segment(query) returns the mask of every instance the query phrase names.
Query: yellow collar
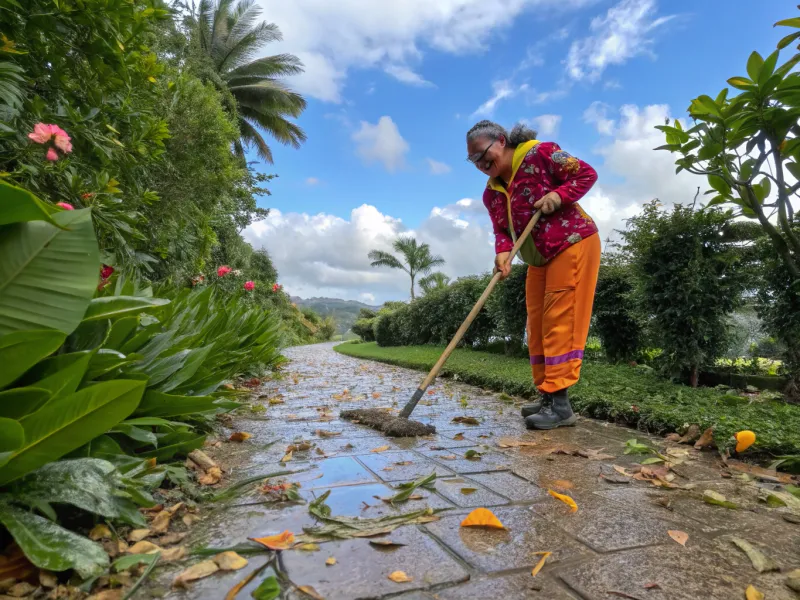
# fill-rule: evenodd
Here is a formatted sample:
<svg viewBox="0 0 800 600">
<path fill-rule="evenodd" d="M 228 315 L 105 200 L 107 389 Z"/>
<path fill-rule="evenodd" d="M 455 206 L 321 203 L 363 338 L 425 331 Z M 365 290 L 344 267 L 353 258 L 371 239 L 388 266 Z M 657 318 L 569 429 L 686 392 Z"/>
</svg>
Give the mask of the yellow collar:
<svg viewBox="0 0 800 600">
<path fill-rule="evenodd" d="M 512 172 L 509 184 L 513 181 L 517 172 L 529 150 L 541 142 L 537 140 L 530 140 L 530 141 L 520 144 L 515 148 L 512 163 Z M 506 187 L 504 186 L 499 178 L 490 178 L 486 186 L 497 191 L 507 192 Z"/>
</svg>

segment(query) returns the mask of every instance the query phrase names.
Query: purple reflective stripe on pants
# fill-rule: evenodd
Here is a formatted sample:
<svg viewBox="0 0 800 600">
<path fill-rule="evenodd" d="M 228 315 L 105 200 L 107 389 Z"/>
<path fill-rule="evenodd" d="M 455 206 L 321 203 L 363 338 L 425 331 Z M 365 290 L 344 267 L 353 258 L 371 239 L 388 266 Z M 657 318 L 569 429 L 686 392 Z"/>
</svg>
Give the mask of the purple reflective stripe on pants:
<svg viewBox="0 0 800 600">
<path fill-rule="evenodd" d="M 529 358 L 532 365 L 541 364 L 548 366 L 558 365 L 574 359 L 582 359 L 584 355 L 584 350 L 574 350 L 567 353 L 553 357 L 546 357 L 542 355 L 533 355 Z"/>
</svg>

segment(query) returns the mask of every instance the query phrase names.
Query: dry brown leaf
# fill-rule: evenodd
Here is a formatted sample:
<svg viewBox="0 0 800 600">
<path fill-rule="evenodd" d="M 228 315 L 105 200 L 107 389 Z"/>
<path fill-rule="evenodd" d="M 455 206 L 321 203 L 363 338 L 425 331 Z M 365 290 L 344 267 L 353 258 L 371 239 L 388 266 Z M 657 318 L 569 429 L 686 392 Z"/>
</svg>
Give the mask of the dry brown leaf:
<svg viewBox="0 0 800 600">
<path fill-rule="evenodd" d="M 672 442 L 679 442 L 682 438 L 681 434 L 675 433 L 670 433 L 665 436 L 665 440 Z"/>
<path fill-rule="evenodd" d="M 540 572 L 544 565 L 548 557 L 552 555 L 552 552 L 536 552 L 535 555 L 541 555 L 541 558 L 535 566 L 531 572 L 531 576 L 534 577 Z"/>
<path fill-rule="evenodd" d="M 709 427 L 711 428 L 706 429 L 697 441 L 694 446 L 697 450 L 711 445 L 714 441 L 713 436 L 713 428 Z"/>
<path fill-rule="evenodd" d="M 140 541 L 151 535 L 151 529 L 134 529 L 129 532 L 127 537 L 128 541 L 135 543 Z"/>
<path fill-rule="evenodd" d="M 537 445 L 537 443 L 532 441 L 524 441 L 513 438 L 504 437 L 497 440 L 497 445 L 501 448 L 524 447 L 533 447 Z"/>
<path fill-rule="evenodd" d="M 369 452 L 375 453 L 379 453 L 384 452 L 390 449 L 390 445 L 384 445 L 386 446 L 381 446 L 373 449 Z"/>
<path fill-rule="evenodd" d="M 189 532 L 175 532 L 162 536 L 157 540 L 158 544 L 163 547 L 183 541 L 187 536 Z"/>
<path fill-rule="evenodd" d="M 293 451 L 288 451 L 283 457 L 280 462 L 285 463 L 291 461 L 293 457 Z"/>
<path fill-rule="evenodd" d="M 39 573 L 39 582 L 42 587 L 47 588 L 53 588 L 57 587 L 58 583 L 58 579 L 55 574 L 45 570 L 41 570 Z"/>
<path fill-rule="evenodd" d="M 183 559 L 186 555 L 186 546 L 177 546 L 172 548 L 168 549 L 162 551 L 161 556 L 161 562 L 172 562 Z"/>
<path fill-rule="evenodd" d="M 336 564 L 337 562 L 336 558 L 331 556 L 331 557 L 328 558 L 325 563 L 328 566 L 332 566 Z"/>
<path fill-rule="evenodd" d="M 331 431 L 327 430 L 317 429 L 315 434 L 320 437 L 325 438 L 335 437 L 341 435 L 342 431 Z"/>
<path fill-rule="evenodd" d="M 104 524 L 98 524 L 91 529 L 89 533 L 89 538 L 94 541 L 97 541 L 101 539 L 109 539 L 112 537 L 110 529 Z"/>
<path fill-rule="evenodd" d="M 602 453 L 603 448 L 598 449 L 587 449 L 578 451 L 577 456 L 578 456 L 592 460 L 600 461 L 601 460 L 610 460 L 616 458 L 615 456 L 607 454 Z"/>
<path fill-rule="evenodd" d="M 244 567 L 248 564 L 248 560 L 233 551 L 227 551 L 216 555 L 212 559 L 221 570 L 229 571 L 238 570 Z"/>
<path fill-rule="evenodd" d="M 163 510 L 154 517 L 150 524 L 150 530 L 155 534 L 160 534 L 165 533 L 168 529 L 172 513 L 168 510 Z"/>
<path fill-rule="evenodd" d="M 441 455 L 436 458 L 438 458 L 446 460 L 455 460 L 459 457 L 456 456 L 458 455 L 452 454 L 448 455 Z"/>
<path fill-rule="evenodd" d="M 377 392 L 373 392 L 372 394 L 372 398 L 377 399 L 378 399 L 381 397 L 381 393 Z"/>
<path fill-rule="evenodd" d="M 475 417 L 460 416 L 452 418 L 452 423 L 458 423 L 466 425 L 478 425 L 481 423 Z"/>
<path fill-rule="evenodd" d="M 200 517 L 194 514 L 186 514 L 182 517 L 182 521 L 187 527 L 191 527 L 193 523 L 201 519 L 200 518 Z"/>
<path fill-rule="evenodd" d="M 213 485 L 219 482 L 221 478 L 221 469 L 218 467 L 211 467 L 204 475 L 198 478 L 198 484 L 206 486 Z"/>
<path fill-rule="evenodd" d="M 235 432 L 229 437 L 229 441 L 236 442 L 243 442 L 253 436 L 249 433 L 238 431 L 240 432 Z"/>
<path fill-rule="evenodd" d="M 294 544 L 295 535 L 287 530 L 280 534 L 258 538 L 247 538 L 252 541 L 256 542 L 272 550 L 284 550 L 289 548 Z"/>
<path fill-rule="evenodd" d="M 456 441 L 459 441 L 464 440 L 464 434 L 462 433 L 457 433 L 452 439 Z"/>
<path fill-rule="evenodd" d="M 409 577 L 405 572 L 401 571 L 396 571 L 389 574 L 387 578 L 397 583 L 412 582 L 413 578 Z"/>
<path fill-rule="evenodd" d="M 728 467 L 741 473 L 745 473 L 763 481 L 787 484 L 791 484 L 793 480 L 791 475 L 787 473 L 780 473 L 774 470 L 765 468 L 735 460 L 728 460 Z"/>
<path fill-rule="evenodd" d="M 212 560 L 205 560 L 190 567 L 179 574 L 174 578 L 172 586 L 179 587 L 185 586 L 189 582 L 204 578 L 218 571 L 220 567 Z"/>
<path fill-rule="evenodd" d="M 413 462 L 411 461 L 397 461 L 399 462 L 395 462 L 394 465 L 399 466 L 409 466 L 413 464 Z"/>
<path fill-rule="evenodd" d="M 689 537 L 687 533 L 677 530 L 670 530 L 666 533 L 676 542 L 685 547 Z"/>
<path fill-rule="evenodd" d="M 21 597 L 29 595 L 36 590 L 36 587 L 31 584 L 27 582 L 20 582 L 13 585 L 7 590 L 6 595 L 13 597 Z"/>
<path fill-rule="evenodd" d="M 644 585 L 644 589 L 649 590 L 656 590 L 661 589 L 660 585 L 656 583 L 648 583 Z"/>
<path fill-rule="evenodd" d="M 478 491 L 477 488 L 470 488 L 466 487 L 464 488 L 460 488 L 460 493 L 463 495 L 470 495 Z"/>
<path fill-rule="evenodd" d="M 617 465 L 613 465 L 613 469 L 618 473 L 622 475 L 627 477 L 631 477 L 632 475 L 631 473 L 627 472 L 627 470 L 623 467 Z"/>
<path fill-rule="evenodd" d="M 140 541 L 135 544 L 127 549 L 127 553 L 132 554 L 152 554 L 158 552 L 162 550 L 159 546 L 148 541 Z"/>
<path fill-rule="evenodd" d="M 765 595 L 758 590 L 753 586 L 749 585 L 745 592 L 746 600 L 765 600 Z"/>
<path fill-rule="evenodd" d="M 184 502 L 179 502 L 166 509 L 169 513 L 173 515 L 177 512 L 184 506 Z"/>
<path fill-rule="evenodd" d="M 85 599 L 87 600 L 122 600 L 125 591 L 121 588 L 117 588 L 115 589 L 109 589 L 103 590 L 90 596 Z"/>
<path fill-rule="evenodd" d="M 312 586 L 308 585 L 304 585 L 302 586 L 298 586 L 298 590 L 309 596 L 315 600 L 325 600 Z"/>
<path fill-rule="evenodd" d="M 691 424 L 684 435 L 679 438 L 679 443 L 685 443 L 683 444 L 695 442 L 700 436 L 701 432 L 697 424 Z"/>
</svg>

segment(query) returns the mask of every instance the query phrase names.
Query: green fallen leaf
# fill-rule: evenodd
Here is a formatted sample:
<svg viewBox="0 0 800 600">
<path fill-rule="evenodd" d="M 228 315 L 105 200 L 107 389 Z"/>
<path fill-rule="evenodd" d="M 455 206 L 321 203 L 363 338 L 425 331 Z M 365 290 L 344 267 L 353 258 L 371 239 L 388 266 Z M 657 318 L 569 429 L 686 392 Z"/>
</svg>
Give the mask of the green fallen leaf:
<svg viewBox="0 0 800 600">
<path fill-rule="evenodd" d="M 262 581 L 261 583 L 250 595 L 256 600 L 274 600 L 280 596 L 281 590 L 279 583 L 275 576 L 271 576 Z"/>
<path fill-rule="evenodd" d="M 725 496 L 712 490 L 705 490 L 703 494 L 703 499 L 707 504 L 719 506 L 731 509 L 737 509 L 740 507 L 734 503 L 727 500 Z"/>
<path fill-rule="evenodd" d="M 646 459 L 642 461 L 641 462 L 642 465 L 648 465 L 652 464 L 663 463 L 664 461 L 665 460 L 659 457 L 652 457 Z"/>
<path fill-rule="evenodd" d="M 800 513 L 800 499 L 789 493 L 780 491 L 761 488 L 759 491 L 759 499 L 765 502 L 771 508 L 786 507 L 796 513 Z"/>
<path fill-rule="evenodd" d="M 470 495 L 476 492 L 478 488 L 460 488 L 460 493 L 464 495 Z"/>
<path fill-rule="evenodd" d="M 433 489 L 433 483 L 436 478 L 436 474 L 435 471 L 428 475 L 411 482 L 403 483 L 396 486 L 395 489 L 402 490 L 390 498 L 386 500 L 391 503 L 403 502 L 407 501 L 418 487 L 422 487 L 426 489 Z"/>
<path fill-rule="evenodd" d="M 483 454 L 473 449 L 465 451 L 465 457 L 466 459 L 475 460 L 479 460 Z"/>
<path fill-rule="evenodd" d="M 730 540 L 747 555 L 756 571 L 762 573 L 779 570 L 779 565 L 773 560 L 766 556 L 759 550 L 752 545 L 747 541 L 741 538 L 734 537 Z"/>
<path fill-rule="evenodd" d="M 628 455 L 631 454 L 650 454 L 654 452 L 654 450 L 648 446 L 644 444 L 639 443 L 637 439 L 631 439 L 626 442 L 624 454 Z"/>
</svg>

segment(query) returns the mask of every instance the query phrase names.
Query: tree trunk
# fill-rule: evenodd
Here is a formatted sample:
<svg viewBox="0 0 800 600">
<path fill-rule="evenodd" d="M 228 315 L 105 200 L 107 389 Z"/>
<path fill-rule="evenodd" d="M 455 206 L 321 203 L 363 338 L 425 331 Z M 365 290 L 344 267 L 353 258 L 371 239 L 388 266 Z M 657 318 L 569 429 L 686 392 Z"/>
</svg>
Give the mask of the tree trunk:
<svg viewBox="0 0 800 600">
<path fill-rule="evenodd" d="M 411 285 L 410 294 L 412 302 L 414 299 L 415 301 L 415 293 L 414 289 L 415 285 L 414 278 L 412 275 L 411 280 Z"/>
<path fill-rule="evenodd" d="M 699 374 L 697 365 L 692 365 L 690 373 L 690 383 L 691 387 L 696 388 L 698 387 Z"/>
</svg>

